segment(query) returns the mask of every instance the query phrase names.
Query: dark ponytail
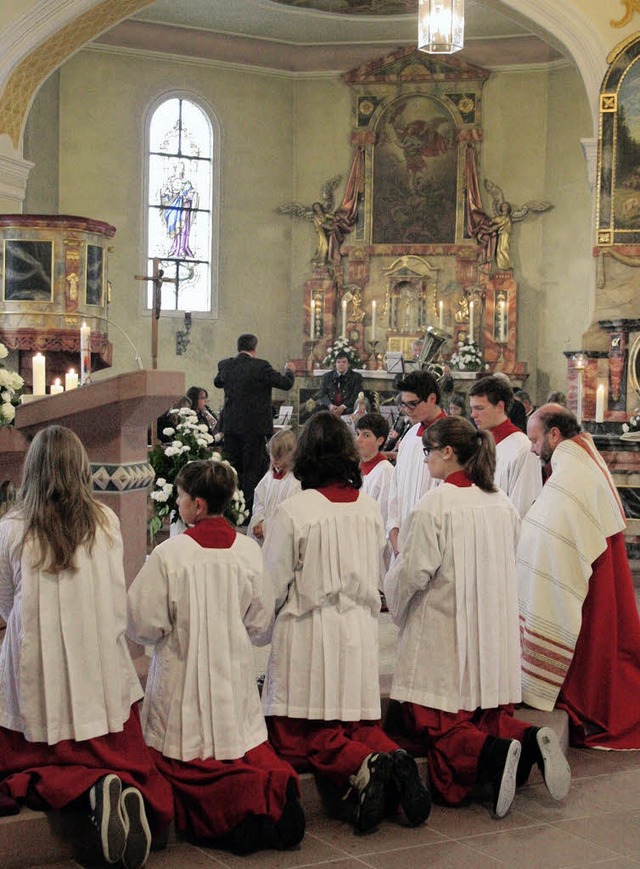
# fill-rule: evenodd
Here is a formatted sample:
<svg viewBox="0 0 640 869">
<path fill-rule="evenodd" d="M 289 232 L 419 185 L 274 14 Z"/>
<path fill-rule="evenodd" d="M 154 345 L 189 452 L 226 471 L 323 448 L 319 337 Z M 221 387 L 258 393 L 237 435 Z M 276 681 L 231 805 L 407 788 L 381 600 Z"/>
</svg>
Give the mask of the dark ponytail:
<svg viewBox="0 0 640 869">
<path fill-rule="evenodd" d="M 466 419 L 459 417 L 447 417 L 432 424 L 423 436 L 424 445 L 436 448 L 451 447 L 458 461 L 471 481 L 483 491 L 491 493 L 495 492 L 494 478 L 496 463 L 495 445 L 492 434 L 479 431 Z"/>
</svg>

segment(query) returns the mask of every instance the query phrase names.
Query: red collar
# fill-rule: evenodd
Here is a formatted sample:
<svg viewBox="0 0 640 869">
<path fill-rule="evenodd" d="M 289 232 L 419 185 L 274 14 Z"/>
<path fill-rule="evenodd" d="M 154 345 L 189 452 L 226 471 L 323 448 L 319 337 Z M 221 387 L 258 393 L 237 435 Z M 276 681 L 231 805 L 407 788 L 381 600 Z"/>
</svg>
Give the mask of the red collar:
<svg viewBox="0 0 640 869">
<path fill-rule="evenodd" d="M 433 419 L 427 423 L 424 422 L 419 425 L 416 435 L 421 438 L 425 431 L 434 423 L 440 419 L 448 417 L 447 415 L 442 409 L 439 414 Z"/>
<path fill-rule="evenodd" d="M 192 538 L 203 548 L 222 549 L 227 549 L 231 547 L 235 541 L 236 533 L 235 529 L 231 526 L 225 518 L 221 516 L 215 516 L 203 520 L 199 522 L 194 526 L 187 529 L 184 534 Z"/>
<path fill-rule="evenodd" d="M 350 502 L 355 502 L 358 498 L 359 494 L 359 490 L 347 485 L 340 483 L 334 483 L 319 488 L 316 490 L 330 501 L 335 503 Z"/>
<path fill-rule="evenodd" d="M 512 434 L 522 431 L 507 418 L 506 420 L 494 428 L 490 430 L 496 445 L 498 444 Z"/>
<path fill-rule="evenodd" d="M 376 465 L 385 460 L 385 456 L 379 451 L 373 458 L 367 461 L 360 461 L 360 469 L 364 477 L 372 471 Z"/>
<path fill-rule="evenodd" d="M 444 482 L 463 488 L 471 487 L 473 483 L 464 470 L 454 472 L 447 477 Z"/>
<path fill-rule="evenodd" d="M 281 480 L 285 477 L 287 473 L 287 469 L 278 470 L 274 468 L 272 468 L 272 475 L 275 480 Z"/>
</svg>

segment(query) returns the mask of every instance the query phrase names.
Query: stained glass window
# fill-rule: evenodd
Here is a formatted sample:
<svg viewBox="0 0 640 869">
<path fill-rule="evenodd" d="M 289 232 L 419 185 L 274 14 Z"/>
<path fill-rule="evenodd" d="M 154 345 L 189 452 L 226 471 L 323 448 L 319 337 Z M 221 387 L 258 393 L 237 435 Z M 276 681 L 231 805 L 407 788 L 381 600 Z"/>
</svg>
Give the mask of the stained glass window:
<svg viewBox="0 0 640 869">
<path fill-rule="evenodd" d="M 148 135 L 147 170 L 147 274 L 152 274 L 154 258 L 158 258 L 165 278 L 170 278 L 175 283 L 164 283 L 162 290 L 162 309 L 168 311 L 210 312 L 212 308 L 212 204 L 215 185 L 214 142 L 211 120 L 200 106 L 186 98 L 170 97 L 156 107 L 151 117 Z M 149 283 L 147 307 L 152 307 L 152 288 Z"/>
</svg>

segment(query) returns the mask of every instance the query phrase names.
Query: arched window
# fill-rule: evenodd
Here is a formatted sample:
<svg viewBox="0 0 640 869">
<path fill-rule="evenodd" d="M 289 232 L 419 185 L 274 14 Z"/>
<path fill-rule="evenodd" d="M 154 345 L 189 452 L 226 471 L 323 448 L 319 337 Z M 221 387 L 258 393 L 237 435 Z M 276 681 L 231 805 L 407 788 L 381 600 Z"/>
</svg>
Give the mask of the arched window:
<svg viewBox="0 0 640 869">
<path fill-rule="evenodd" d="M 217 314 L 217 216 L 219 181 L 219 129 L 214 117 L 205 112 L 201 106 L 186 96 L 168 96 L 153 107 L 147 128 L 146 167 L 146 203 L 147 275 L 152 273 L 153 259 L 158 258 L 165 277 L 175 282 L 162 284 L 162 311 L 201 312 Z M 149 284 L 146 308 L 152 307 L 152 289 Z"/>
</svg>

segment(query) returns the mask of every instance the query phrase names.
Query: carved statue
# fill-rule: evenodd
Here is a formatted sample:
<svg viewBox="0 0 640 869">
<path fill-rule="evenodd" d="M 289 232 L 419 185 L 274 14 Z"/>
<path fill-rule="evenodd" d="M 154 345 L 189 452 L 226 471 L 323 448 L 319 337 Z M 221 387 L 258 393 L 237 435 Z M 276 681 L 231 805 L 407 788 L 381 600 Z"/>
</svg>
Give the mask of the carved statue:
<svg viewBox="0 0 640 869">
<path fill-rule="evenodd" d="M 492 204 L 494 215 L 490 220 L 491 228 L 495 234 L 495 259 L 496 265 L 499 270 L 513 269 L 510 253 L 510 236 L 513 223 L 521 221 L 531 212 L 545 212 L 553 207 L 551 203 L 539 200 L 532 200 L 515 209 L 505 200 L 502 190 L 494 183 L 485 178 L 485 188 L 492 198 Z M 490 261 L 491 257 L 487 257 L 486 261 Z"/>
<path fill-rule="evenodd" d="M 287 203 L 276 208 L 279 213 L 288 213 L 313 222 L 317 240 L 317 249 L 311 261 L 316 266 L 324 266 L 330 261 L 330 243 L 336 227 L 336 215 L 334 211 L 334 191 L 342 179 L 342 175 L 337 175 L 324 182 L 321 189 L 322 202 L 316 201 L 307 207 L 295 202 Z"/>
</svg>

